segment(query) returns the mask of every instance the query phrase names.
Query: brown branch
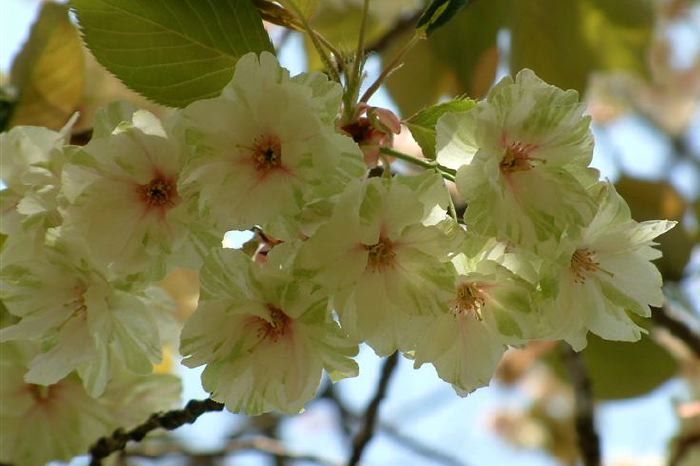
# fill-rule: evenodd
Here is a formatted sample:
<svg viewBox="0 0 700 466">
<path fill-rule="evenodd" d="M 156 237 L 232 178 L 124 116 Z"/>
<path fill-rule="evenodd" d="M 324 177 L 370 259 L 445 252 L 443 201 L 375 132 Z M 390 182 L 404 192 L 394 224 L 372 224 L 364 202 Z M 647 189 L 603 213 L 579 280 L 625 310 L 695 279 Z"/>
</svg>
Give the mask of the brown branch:
<svg viewBox="0 0 700 466">
<path fill-rule="evenodd" d="M 689 349 L 698 357 L 700 357 L 700 337 L 681 321 L 670 316 L 665 308 L 654 308 L 652 312 L 651 318 L 657 325 L 666 329 L 674 336 L 679 339 L 688 346 Z"/>
<path fill-rule="evenodd" d="M 390 423 L 377 420 L 377 429 L 398 445 L 418 455 L 444 465 L 449 466 L 466 466 L 465 462 L 411 436 L 400 431 L 398 427 Z M 333 384 L 329 383 L 320 396 L 320 398 L 325 398 L 331 401 L 335 407 L 340 421 L 341 427 L 345 436 L 350 436 L 351 426 L 362 419 L 361 415 L 350 410 L 343 402 L 338 395 Z M 413 410 L 410 414 L 415 414 Z"/>
<path fill-rule="evenodd" d="M 344 440 L 348 438 L 352 435 L 352 429 L 351 431 L 352 422 L 356 420 L 359 416 L 349 410 L 339 397 L 335 389 L 335 385 L 329 381 L 326 387 L 319 396 L 319 398 L 324 398 L 329 400 L 334 405 L 339 421 L 342 432 L 344 436 Z"/>
<path fill-rule="evenodd" d="M 149 459 L 158 459 L 170 454 L 179 454 L 194 458 L 202 464 L 211 464 L 216 460 L 238 453 L 246 451 L 255 451 L 270 455 L 275 459 L 310 462 L 326 466 L 340 466 L 341 462 L 311 454 L 301 453 L 288 450 L 279 440 L 263 436 L 256 436 L 243 439 L 230 439 L 223 449 L 207 453 L 193 452 L 186 449 L 182 449 L 180 445 L 166 445 L 154 451 L 130 451 L 126 454 L 131 457 Z"/>
<path fill-rule="evenodd" d="M 368 53 L 372 52 L 379 53 L 385 49 L 388 45 L 399 37 L 405 32 L 413 29 L 422 13 L 422 8 L 412 15 L 399 19 L 392 29 L 391 29 L 371 44 L 366 47 L 366 52 Z"/>
<path fill-rule="evenodd" d="M 581 355 L 567 345 L 563 345 L 562 353 L 565 365 L 570 375 L 575 397 L 575 421 L 579 448 L 584 466 L 601 466 L 600 440 L 595 428 L 594 415 L 594 406 L 590 381 Z"/>
<path fill-rule="evenodd" d="M 90 466 L 102 466 L 102 460 L 115 452 L 123 450 L 126 446 L 127 442 L 132 441 L 140 442 L 149 433 L 160 428 L 168 430 L 174 430 L 184 425 L 193 423 L 198 417 L 207 412 L 223 411 L 224 405 L 211 399 L 204 400 L 190 400 L 184 409 L 152 414 L 144 423 L 128 431 L 121 428 L 116 429 L 111 436 L 99 438 L 89 450 L 91 457 Z"/>
<path fill-rule="evenodd" d="M 359 462 L 366 447 L 371 440 L 374 434 L 378 416 L 380 405 L 386 394 L 389 382 L 394 371 L 398 363 L 398 352 L 395 352 L 385 360 L 381 373 L 380 379 L 374 396 L 367 408 L 364 415 L 364 424 L 354 439 L 352 453 L 347 464 L 349 466 L 356 466 Z"/>
<path fill-rule="evenodd" d="M 385 423 L 381 423 L 379 427 L 382 432 L 389 438 L 403 447 L 418 455 L 432 460 L 448 466 L 468 466 L 462 460 L 421 442 L 403 433 L 394 425 Z"/>
<path fill-rule="evenodd" d="M 700 445 L 700 433 L 693 434 L 683 437 L 679 438 L 677 442 L 668 464 L 670 466 L 679 466 L 682 461 L 693 447 Z"/>
</svg>

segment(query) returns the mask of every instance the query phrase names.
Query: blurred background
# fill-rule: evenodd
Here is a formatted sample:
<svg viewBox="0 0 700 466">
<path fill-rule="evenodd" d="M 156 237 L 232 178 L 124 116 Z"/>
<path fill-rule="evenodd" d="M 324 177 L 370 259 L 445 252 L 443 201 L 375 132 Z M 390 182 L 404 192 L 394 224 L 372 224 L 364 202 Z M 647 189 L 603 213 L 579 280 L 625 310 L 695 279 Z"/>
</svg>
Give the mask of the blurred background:
<svg viewBox="0 0 700 466">
<path fill-rule="evenodd" d="M 657 263 L 664 276 L 667 306 L 657 312 L 691 332 L 700 332 L 700 107 L 700 1 L 689 0 L 475 0 L 428 40 L 420 41 L 405 57 L 405 65 L 391 76 L 369 104 L 390 109 L 405 119 L 421 108 L 460 94 L 480 98 L 501 77 L 527 67 L 557 87 L 577 89 L 587 103 L 596 142 L 593 164 L 627 199 L 636 220 L 671 219 L 681 223 L 659 241 L 664 257 Z M 577 464 L 573 393 L 556 344 L 536 343 L 508 352 L 491 384 L 461 399 L 428 365 L 414 371 L 411 361 L 401 358 L 382 404 L 376 433 L 361 465 L 546 466 Z M 595 420 L 606 466 L 700 466 L 700 358 L 663 317 L 645 323 L 650 335 L 635 344 L 602 341 L 592 336 L 583 356 L 595 398 Z M 369 348 L 362 348 L 359 358 L 361 376 L 330 386 L 324 381 L 317 399 L 300 416 L 284 417 L 269 415 L 251 418 L 224 413 L 205 414 L 195 424 L 129 448 L 116 464 L 207 465 L 343 464 L 349 455 L 351 440 L 376 389 L 382 363 Z M 72 142 L 86 142 L 95 110 L 112 100 L 127 99 L 162 116 L 169 111 L 133 93 L 101 66 L 82 45 L 74 24 L 63 8 L 35 0 L 3 0 L 0 6 L 0 123 L 3 129 L 22 124 L 60 128 L 74 111 L 81 112 Z M 366 65 L 370 83 L 410 36 L 423 0 L 372 0 L 367 43 L 372 52 Z M 354 51 L 361 14 L 361 0 L 322 0 L 311 24 L 342 51 Z M 281 63 L 293 73 L 322 68 L 319 58 L 302 35 L 269 24 Z M 178 270 L 162 284 L 178 303 L 178 318 L 185 319 L 197 304 L 197 276 L 193 271 Z M 199 383 L 199 371 L 181 367 L 175 354 L 160 370 L 178 372 L 183 378 L 183 400 L 207 397 Z M 398 150 L 419 155 L 419 149 L 406 129 L 394 140 Z M 242 247 L 253 233 L 232 232 L 224 240 L 226 247 Z M 299 456 L 298 460 L 275 459 L 268 452 L 278 447 Z M 274 440 L 267 444 L 257 443 L 263 438 Z"/>
</svg>

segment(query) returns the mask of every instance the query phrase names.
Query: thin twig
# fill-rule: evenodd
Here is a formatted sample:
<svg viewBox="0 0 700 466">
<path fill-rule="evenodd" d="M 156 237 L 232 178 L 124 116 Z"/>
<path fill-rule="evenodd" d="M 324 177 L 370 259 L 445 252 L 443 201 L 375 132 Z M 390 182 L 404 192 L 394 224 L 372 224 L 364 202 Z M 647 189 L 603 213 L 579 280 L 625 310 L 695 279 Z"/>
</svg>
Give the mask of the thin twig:
<svg viewBox="0 0 700 466">
<path fill-rule="evenodd" d="M 386 394 L 389 382 L 394 371 L 398 363 L 398 352 L 395 352 L 385 360 L 381 373 L 380 379 L 374 396 L 367 408 L 364 415 L 364 424 L 354 439 L 352 453 L 348 461 L 347 466 L 356 466 L 359 462 L 366 447 L 371 440 L 374 434 L 378 416 L 380 405 Z"/>
<path fill-rule="evenodd" d="M 668 463 L 668 466 L 679 466 L 692 448 L 700 445 L 700 432 L 683 437 L 677 440 L 674 450 Z"/>
<path fill-rule="evenodd" d="M 348 78 L 356 81 L 359 85 L 359 77 L 362 63 L 364 59 L 365 45 L 364 41 L 368 17 L 369 15 L 369 0 L 363 0 L 362 17 L 358 38 L 357 46 L 355 54 L 355 61 L 353 65 L 352 77 Z"/>
<path fill-rule="evenodd" d="M 688 346 L 689 349 L 698 357 L 700 357 L 700 337 L 683 323 L 683 322 L 670 316 L 665 308 L 654 308 L 652 312 L 651 318 L 657 325 L 666 329 L 674 336 L 679 339 Z"/>
<path fill-rule="evenodd" d="M 584 466 L 601 466 L 601 454 L 599 437 L 595 427 L 594 416 L 594 406 L 590 380 L 587 373 L 586 368 L 580 354 L 567 345 L 563 345 L 563 359 L 571 379 L 575 397 L 575 421 L 579 447 Z"/>
<path fill-rule="evenodd" d="M 267 416 L 269 417 L 271 422 L 261 430 L 264 435 L 263 439 L 279 443 L 279 426 L 281 418 L 276 415 L 272 414 Z M 280 443 L 279 445 L 282 450 L 277 454 L 272 454 L 275 466 L 286 466 L 289 456 L 285 454 L 283 447 Z"/>
<path fill-rule="evenodd" d="M 167 445 L 154 451 L 131 451 L 126 454 L 131 457 L 149 459 L 159 459 L 166 455 L 176 454 L 196 458 L 204 464 L 210 464 L 215 460 L 225 458 L 234 454 L 246 451 L 255 451 L 267 454 L 278 460 L 302 461 L 315 463 L 326 466 L 341 466 L 341 462 L 333 460 L 312 454 L 289 451 L 280 440 L 262 436 L 240 439 L 230 439 L 222 449 L 206 453 L 192 452 L 177 444 Z"/>
<path fill-rule="evenodd" d="M 364 93 L 360 99 L 360 102 L 368 102 L 369 98 L 374 94 L 388 77 L 402 65 L 402 61 L 404 57 L 422 37 L 415 33 L 404 46 L 399 50 L 394 58 L 385 66 L 380 74 Z"/>
<path fill-rule="evenodd" d="M 378 53 L 382 51 L 392 42 L 403 33 L 414 28 L 419 18 L 422 14 L 422 9 L 420 9 L 411 15 L 398 20 L 394 26 L 382 36 L 366 48 L 366 52 L 373 52 Z"/>
<path fill-rule="evenodd" d="M 174 430 L 186 424 L 191 424 L 204 413 L 223 410 L 224 405 L 211 399 L 203 400 L 190 400 L 184 409 L 152 414 L 144 423 L 128 431 L 121 428 L 116 429 L 111 436 L 99 438 L 89 450 L 91 457 L 90 466 L 101 466 L 102 460 L 113 453 L 124 449 L 128 441 L 140 442 L 149 433 L 160 428 L 168 430 Z"/>
<path fill-rule="evenodd" d="M 331 401 L 335 408 L 340 422 L 340 426 L 345 438 L 349 438 L 352 434 L 352 428 L 351 430 L 352 423 L 355 419 L 355 414 L 350 411 L 340 399 L 335 389 L 335 384 L 331 382 L 328 382 L 326 387 L 319 396 L 319 398 L 325 398 Z"/>
<path fill-rule="evenodd" d="M 466 463 L 424 442 L 420 439 L 401 432 L 399 428 L 390 423 L 379 420 L 377 424 L 377 429 L 387 436 L 387 438 L 393 441 L 400 446 L 434 462 L 443 464 L 446 466 L 466 466 Z M 341 425 L 346 436 L 350 436 L 350 428 L 353 423 L 362 419 L 362 416 L 350 410 L 343 402 L 338 395 L 335 389 L 335 385 L 329 383 L 320 396 L 330 400 L 336 408 L 341 422 Z M 444 395 L 442 390 L 439 392 Z M 444 396 L 440 399 L 446 399 Z"/>
<path fill-rule="evenodd" d="M 466 463 L 455 457 L 437 449 L 401 432 L 396 426 L 386 423 L 380 423 L 379 428 L 386 436 L 405 448 L 420 456 L 445 465 L 446 466 L 466 466 Z"/>
<path fill-rule="evenodd" d="M 283 28 L 283 29 L 277 42 L 274 47 L 275 47 L 275 50 L 280 51 L 285 45 L 290 38 L 294 30 L 289 28 Z"/>
<path fill-rule="evenodd" d="M 421 167 L 427 169 L 437 170 L 439 174 L 449 181 L 455 181 L 456 170 L 447 167 L 440 164 L 435 161 L 431 161 L 415 157 L 411 155 L 403 153 L 394 149 L 386 147 L 380 147 L 380 153 L 382 153 Z"/>
<path fill-rule="evenodd" d="M 327 68 L 332 77 L 336 82 L 340 82 L 340 77 L 336 67 L 324 49 L 317 32 L 311 26 L 297 5 L 293 1 L 290 5 L 304 29 L 307 33 L 314 47 Z"/>
</svg>

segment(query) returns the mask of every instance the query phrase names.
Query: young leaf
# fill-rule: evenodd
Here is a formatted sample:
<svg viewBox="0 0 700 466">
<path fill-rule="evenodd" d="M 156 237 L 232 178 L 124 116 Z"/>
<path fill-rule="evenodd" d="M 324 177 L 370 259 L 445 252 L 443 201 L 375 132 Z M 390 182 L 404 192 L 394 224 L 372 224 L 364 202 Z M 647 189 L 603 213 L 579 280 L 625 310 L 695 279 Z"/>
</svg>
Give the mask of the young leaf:
<svg viewBox="0 0 700 466">
<path fill-rule="evenodd" d="M 426 108 L 413 115 L 405 121 L 406 126 L 408 127 L 417 143 L 421 147 L 424 157 L 431 160 L 435 159 L 436 132 L 435 127 L 440 117 L 446 113 L 463 112 L 472 108 L 475 104 L 474 100 L 466 98 L 458 98 L 453 100 Z"/>
<path fill-rule="evenodd" d="M 19 91 L 19 98 L 13 110 L 9 126 L 22 125 L 45 126 L 52 129 L 60 129 L 77 109 L 82 96 L 84 80 L 84 63 L 83 52 L 79 35 L 68 16 L 68 8 L 64 5 L 48 2 L 43 5 L 37 20 L 33 26 L 28 40 L 13 63 L 11 73 L 11 81 Z"/>
<path fill-rule="evenodd" d="M 467 5 L 468 0 L 434 0 L 426 9 L 417 22 L 416 28 L 423 31 L 427 37 L 438 28 L 445 24 L 463 7 Z"/>
<path fill-rule="evenodd" d="M 237 60 L 247 52 L 273 51 L 269 38 L 264 29 L 259 14 L 249 0 L 231 0 L 192 2 L 185 0 L 172 1 L 158 0 L 143 2 L 132 0 L 74 0 L 70 3 L 77 15 L 85 41 L 99 61 L 131 88 L 158 103 L 176 107 L 183 107 L 195 100 L 216 96 L 231 78 Z"/>
<path fill-rule="evenodd" d="M 600 400 L 613 400 L 637 397 L 649 392 L 676 375 L 678 370 L 678 364 L 668 351 L 647 336 L 643 336 L 641 340 L 633 343 L 625 342 L 605 341 L 594 335 L 588 335 L 588 347 L 583 351 L 582 355 L 591 378 L 595 397 Z"/>
<path fill-rule="evenodd" d="M 507 25 L 511 0 L 490 0 L 470 3 L 468 7 L 461 10 L 444 26 L 439 29 L 426 40 L 421 41 L 406 55 L 403 66 L 391 75 L 387 81 L 387 88 L 403 116 L 408 116 L 437 101 L 440 97 L 464 94 L 474 99 L 484 97 L 494 81 L 499 54 L 496 41 L 498 31 Z M 413 31 L 408 31 L 404 35 L 396 37 L 382 53 L 383 59 L 390 59 L 409 38 Z"/>
<path fill-rule="evenodd" d="M 318 7 L 321 0 L 278 0 L 286 8 L 291 11 L 296 15 L 297 11 L 307 19 L 313 15 Z"/>
<path fill-rule="evenodd" d="M 647 56 L 653 35 L 654 17 L 653 1 L 645 0 L 620 0 L 612 2 L 601 0 L 542 0 L 535 2 L 527 0 L 514 0 L 511 9 L 511 40 L 510 69 L 514 73 L 523 68 L 533 69 L 544 80 L 564 89 L 573 88 L 581 91 L 585 90 L 590 72 L 608 70 L 624 70 L 643 76 L 648 73 Z"/>
</svg>

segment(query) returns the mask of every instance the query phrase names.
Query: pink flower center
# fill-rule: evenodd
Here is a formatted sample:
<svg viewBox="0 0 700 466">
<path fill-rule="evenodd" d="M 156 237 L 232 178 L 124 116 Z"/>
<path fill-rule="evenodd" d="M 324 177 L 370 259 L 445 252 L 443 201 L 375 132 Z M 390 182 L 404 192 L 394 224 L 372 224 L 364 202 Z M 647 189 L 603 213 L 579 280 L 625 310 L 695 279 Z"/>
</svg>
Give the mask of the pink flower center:
<svg viewBox="0 0 700 466">
<path fill-rule="evenodd" d="M 149 207 L 164 208 L 168 208 L 173 206 L 177 198 L 177 189 L 174 181 L 161 175 L 158 175 L 147 184 L 139 186 L 141 200 Z"/>
<path fill-rule="evenodd" d="M 272 305 L 268 304 L 267 307 L 270 313 L 269 320 L 257 317 L 256 321 L 258 325 L 258 336 L 263 340 L 275 342 L 289 333 L 292 323 L 292 319 L 288 316 L 280 309 Z"/>
<path fill-rule="evenodd" d="M 25 389 L 30 395 L 33 399 L 36 404 L 41 406 L 45 406 L 49 404 L 57 397 L 59 390 L 59 385 L 55 384 L 47 386 L 32 384 L 26 384 Z"/>
<path fill-rule="evenodd" d="M 536 166 L 537 162 L 544 164 L 545 160 L 531 157 L 532 152 L 538 147 L 533 144 L 524 144 L 520 142 L 514 142 L 505 147 L 505 153 L 500 163 L 500 169 L 502 173 L 507 174 L 515 172 L 530 170 Z"/>
<path fill-rule="evenodd" d="M 384 237 L 380 237 L 379 241 L 372 245 L 366 245 L 364 246 L 368 253 L 368 257 L 367 270 L 374 272 L 380 272 L 385 270 L 394 266 L 396 253 L 392 241 Z"/>
<path fill-rule="evenodd" d="M 471 282 L 465 282 L 458 285 L 455 298 L 453 300 L 450 305 L 452 313 L 457 317 L 470 315 L 479 320 L 482 320 L 481 311 L 485 304 L 485 300 L 481 288 L 477 283 Z"/>
<path fill-rule="evenodd" d="M 255 142 L 252 149 L 252 157 L 255 168 L 260 174 L 266 174 L 272 170 L 281 166 L 282 160 L 281 142 L 278 137 L 271 135 L 267 135 L 263 136 L 260 136 Z"/>
</svg>

